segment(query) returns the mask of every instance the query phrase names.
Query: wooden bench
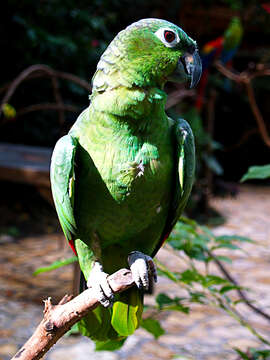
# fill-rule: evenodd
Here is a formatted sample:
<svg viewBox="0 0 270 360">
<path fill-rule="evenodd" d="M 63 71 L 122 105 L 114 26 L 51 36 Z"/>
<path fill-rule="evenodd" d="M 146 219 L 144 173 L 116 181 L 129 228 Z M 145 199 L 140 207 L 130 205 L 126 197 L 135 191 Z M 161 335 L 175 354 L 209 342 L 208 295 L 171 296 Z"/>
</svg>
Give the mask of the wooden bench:
<svg viewBox="0 0 270 360">
<path fill-rule="evenodd" d="M 52 148 L 18 145 L 6 143 L 0 143 L 0 180 L 24 183 L 35 186 L 43 197 L 54 206 L 51 193 L 49 172 L 50 168 L 51 157 L 53 149 Z M 74 267 L 72 289 L 73 294 L 78 294 L 78 286 L 80 275 L 80 270 L 78 264 L 75 262 Z M 63 244 L 67 243 L 63 236 Z"/>
<path fill-rule="evenodd" d="M 0 143 L 0 179 L 10 181 L 30 184 L 50 188 L 49 170 L 50 166 L 50 161 L 52 153 L 52 149 L 32 146 L 18 145 L 4 143 Z"/>
<path fill-rule="evenodd" d="M 2 180 L 28 184 L 33 185 L 37 188 L 39 192 L 49 203 L 53 204 L 53 202 L 50 187 L 50 178 L 49 174 L 51 157 L 53 149 L 52 148 L 31 146 L 11 144 L 9 143 L 0 143 L 0 180 Z"/>
</svg>

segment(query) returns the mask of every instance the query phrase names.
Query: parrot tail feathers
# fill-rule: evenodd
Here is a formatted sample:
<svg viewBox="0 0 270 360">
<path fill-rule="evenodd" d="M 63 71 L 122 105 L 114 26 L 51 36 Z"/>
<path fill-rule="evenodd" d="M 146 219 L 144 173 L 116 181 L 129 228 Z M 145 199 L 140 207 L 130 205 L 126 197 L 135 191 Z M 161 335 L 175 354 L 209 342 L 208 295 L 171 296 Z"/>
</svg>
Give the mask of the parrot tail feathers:
<svg viewBox="0 0 270 360">
<path fill-rule="evenodd" d="M 119 339 L 113 340 L 97 341 L 95 341 L 95 346 L 96 344 L 95 350 L 98 351 L 112 351 L 120 349 L 123 345 L 126 339 L 126 337 L 123 338 L 119 337 Z"/>
<path fill-rule="evenodd" d="M 112 317 L 111 322 L 112 326 L 119 335 L 124 336 L 128 336 L 134 333 L 134 332 L 140 325 L 143 309 L 143 295 L 137 287 L 132 287 L 119 295 L 114 304 L 112 310 Z"/>
<path fill-rule="evenodd" d="M 120 294 L 116 295 L 116 300 L 112 308 L 105 308 L 101 305 L 82 318 L 78 324 L 78 327 L 81 334 L 90 338 L 95 341 L 96 346 L 96 350 L 106 350 L 110 351 L 119 349 L 124 343 L 127 337 L 132 334 L 139 327 L 143 309 L 143 296 L 137 287 L 133 287 Z"/>
</svg>

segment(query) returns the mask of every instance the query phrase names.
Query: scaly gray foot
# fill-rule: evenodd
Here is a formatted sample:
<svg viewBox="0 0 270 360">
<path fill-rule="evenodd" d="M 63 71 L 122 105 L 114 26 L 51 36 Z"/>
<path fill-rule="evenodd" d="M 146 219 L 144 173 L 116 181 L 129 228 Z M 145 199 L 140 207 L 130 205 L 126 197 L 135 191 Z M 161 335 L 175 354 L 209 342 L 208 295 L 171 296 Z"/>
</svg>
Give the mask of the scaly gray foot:
<svg viewBox="0 0 270 360">
<path fill-rule="evenodd" d="M 156 267 L 153 260 L 150 256 L 144 254 L 144 253 L 138 251 L 134 251 L 129 254 L 128 258 L 128 262 L 131 270 L 134 281 L 138 287 L 139 289 L 148 290 L 150 285 L 153 279 L 156 283 L 157 281 L 157 272 Z"/>
<path fill-rule="evenodd" d="M 87 286 L 92 288 L 94 293 L 94 295 L 99 302 L 105 307 L 111 307 L 113 304 L 114 299 L 114 295 L 111 289 L 107 280 L 108 274 L 104 272 L 102 266 L 99 262 L 95 262 L 87 282 Z"/>
</svg>

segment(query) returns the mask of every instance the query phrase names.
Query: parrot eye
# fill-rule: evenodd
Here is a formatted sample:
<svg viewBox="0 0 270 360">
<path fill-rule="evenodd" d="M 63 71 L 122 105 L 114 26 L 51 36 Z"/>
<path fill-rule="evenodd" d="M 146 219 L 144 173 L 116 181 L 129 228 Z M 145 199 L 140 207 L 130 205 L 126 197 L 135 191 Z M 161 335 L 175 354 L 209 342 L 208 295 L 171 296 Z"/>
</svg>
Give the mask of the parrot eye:
<svg viewBox="0 0 270 360">
<path fill-rule="evenodd" d="M 164 39 L 169 43 L 173 42 L 175 39 L 176 38 L 175 33 L 171 31 L 165 30 L 164 33 Z"/>
<path fill-rule="evenodd" d="M 170 29 L 162 28 L 155 32 L 155 34 L 162 42 L 166 47 L 172 47 L 176 46 L 179 42 L 180 40 L 178 34 Z"/>
</svg>

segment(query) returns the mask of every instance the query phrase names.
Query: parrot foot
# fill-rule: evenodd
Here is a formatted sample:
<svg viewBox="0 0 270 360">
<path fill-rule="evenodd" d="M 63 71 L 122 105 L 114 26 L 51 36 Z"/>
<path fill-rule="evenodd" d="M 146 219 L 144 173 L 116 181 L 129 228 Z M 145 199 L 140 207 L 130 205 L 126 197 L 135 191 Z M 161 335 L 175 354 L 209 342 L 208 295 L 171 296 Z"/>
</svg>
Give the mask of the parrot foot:
<svg viewBox="0 0 270 360">
<path fill-rule="evenodd" d="M 108 274 L 104 272 L 102 266 L 99 262 L 95 262 L 87 282 L 87 286 L 92 288 L 93 291 L 95 296 L 100 303 L 105 307 L 112 307 L 114 299 L 114 295 L 112 289 L 111 289 L 107 280 Z"/>
<path fill-rule="evenodd" d="M 137 251 L 134 251 L 129 254 L 128 258 L 128 262 L 131 270 L 134 281 L 138 287 L 139 289 L 148 290 L 152 281 L 157 282 L 157 273 L 156 266 L 153 260 L 150 256 L 146 255 L 141 252 Z"/>
</svg>

